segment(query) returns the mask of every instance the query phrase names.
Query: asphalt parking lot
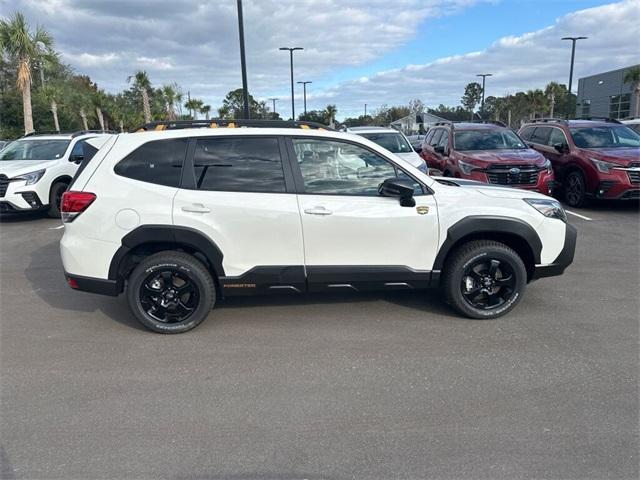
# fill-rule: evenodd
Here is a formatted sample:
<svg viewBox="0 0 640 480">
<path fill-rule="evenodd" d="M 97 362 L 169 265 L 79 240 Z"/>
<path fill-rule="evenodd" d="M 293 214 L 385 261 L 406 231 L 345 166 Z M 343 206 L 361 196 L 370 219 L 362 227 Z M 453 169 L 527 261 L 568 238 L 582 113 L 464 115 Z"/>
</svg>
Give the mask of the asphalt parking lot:
<svg viewBox="0 0 640 480">
<path fill-rule="evenodd" d="M 492 322 L 461 319 L 440 302 L 438 293 L 348 294 L 325 296 L 239 298 L 223 302 L 200 327 L 184 335 L 164 336 L 148 332 L 136 323 L 122 297 L 116 299 L 71 291 L 64 282 L 58 251 L 61 222 L 36 216 L 0 222 L 1 305 L 0 309 L 2 422 L 0 459 L 2 478 L 335 479 L 361 478 L 522 479 L 638 479 L 638 330 L 640 270 L 640 211 L 637 204 L 603 204 L 577 212 L 589 218 L 569 217 L 579 231 L 576 261 L 563 276 L 531 283 L 522 303 L 512 315 Z"/>
</svg>

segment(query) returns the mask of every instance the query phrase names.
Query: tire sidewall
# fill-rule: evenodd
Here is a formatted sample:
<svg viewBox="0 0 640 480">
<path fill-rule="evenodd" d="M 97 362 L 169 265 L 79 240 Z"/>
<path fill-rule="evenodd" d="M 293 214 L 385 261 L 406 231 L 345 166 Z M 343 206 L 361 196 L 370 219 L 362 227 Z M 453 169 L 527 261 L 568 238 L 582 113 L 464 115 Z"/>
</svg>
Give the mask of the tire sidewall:
<svg viewBox="0 0 640 480">
<path fill-rule="evenodd" d="M 523 264 L 519 259 L 508 252 L 500 249 L 490 249 L 481 252 L 477 251 L 472 253 L 464 259 L 460 266 L 450 273 L 449 280 L 449 286 L 454 301 L 460 309 L 473 318 L 480 319 L 491 319 L 499 317 L 511 311 L 519 302 L 524 292 L 526 285 L 527 277 L 526 270 Z M 464 272 L 473 264 L 484 259 L 494 259 L 508 263 L 516 278 L 515 292 L 504 304 L 497 308 L 488 310 L 484 310 L 476 308 L 466 301 L 461 291 L 461 285 Z"/>
<path fill-rule="evenodd" d="M 215 291 L 201 278 L 196 269 L 186 264 L 173 261 L 159 261 L 145 266 L 141 264 L 131 276 L 127 288 L 127 295 L 130 306 L 137 318 L 148 328 L 158 333 L 182 333 L 194 328 L 207 318 L 215 299 Z M 150 317 L 143 308 L 140 299 L 140 289 L 144 280 L 150 275 L 167 268 L 172 268 L 187 276 L 197 286 L 199 293 L 199 303 L 192 315 L 184 322 L 169 324 L 162 323 Z"/>
<path fill-rule="evenodd" d="M 64 183 L 55 183 L 52 187 L 50 192 L 49 199 L 49 206 L 48 215 L 53 218 L 61 218 L 61 213 L 60 209 L 57 205 L 56 200 L 59 195 L 61 197 L 64 192 L 68 187 L 68 185 Z"/>
</svg>

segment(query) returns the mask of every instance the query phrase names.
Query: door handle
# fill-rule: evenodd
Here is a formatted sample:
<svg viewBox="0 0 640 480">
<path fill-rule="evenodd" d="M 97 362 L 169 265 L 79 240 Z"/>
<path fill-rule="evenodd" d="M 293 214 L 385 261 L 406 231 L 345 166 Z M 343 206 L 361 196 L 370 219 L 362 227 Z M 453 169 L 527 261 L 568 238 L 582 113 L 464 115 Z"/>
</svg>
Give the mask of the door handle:
<svg viewBox="0 0 640 480">
<path fill-rule="evenodd" d="M 180 209 L 185 212 L 198 213 L 210 213 L 211 211 L 209 208 L 202 204 L 192 204 L 190 205 L 184 206 Z"/>
<path fill-rule="evenodd" d="M 306 214 L 324 216 L 331 215 L 333 212 L 329 210 L 322 206 L 317 206 L 307 209 L 305 209 L 304 212 Z"/>
</svg>

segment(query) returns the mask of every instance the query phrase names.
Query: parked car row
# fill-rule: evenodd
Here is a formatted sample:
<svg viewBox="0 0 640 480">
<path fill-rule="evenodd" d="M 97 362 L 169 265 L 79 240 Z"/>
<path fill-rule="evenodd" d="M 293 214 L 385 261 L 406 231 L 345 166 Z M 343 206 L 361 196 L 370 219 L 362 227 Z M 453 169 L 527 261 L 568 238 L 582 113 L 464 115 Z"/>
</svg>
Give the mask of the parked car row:
<svg viewBox="0 0 640 480">
<path fill-rule="evenodd" d="M 573 207 L 583 206 L 590 198 L 613 199 L 640 199 L 640 135 L 630 128 L 617 121 L 608 119 L 589 119 L 567 120 L 550 118 L 536 120 L 522 126 L 517 134 L 499 122 L 465 123 L 442 122 L 430 128 L 420 148 L 420 154 L 429 167 L 441 170 L 444 176 L 474 180 L 497 185 L 504 185 L 531 190 L 550 195 L 555 191 L 559 192 L 567 204 Z"/>
</svg>

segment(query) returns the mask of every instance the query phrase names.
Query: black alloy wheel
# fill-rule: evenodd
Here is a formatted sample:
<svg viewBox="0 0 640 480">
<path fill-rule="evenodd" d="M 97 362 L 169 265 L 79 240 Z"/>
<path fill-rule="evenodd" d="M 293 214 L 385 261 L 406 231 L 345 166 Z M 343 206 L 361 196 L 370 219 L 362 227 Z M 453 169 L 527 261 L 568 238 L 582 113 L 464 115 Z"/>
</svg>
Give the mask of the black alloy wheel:
<svg viewBox="0 0 640 480">
<path fill-rule="evenodd" d="M 584 206 L 586 194 L 586 187 L 583 175 L 577 171 L 571 171 L 566 177 L 564 183 L 564 194 L 565 200 L 569 206 L 574 207 Z"/>
<path fill-rule="evenodd" d="M 153 272 L 142 282 L 139 293 L 141 304 L 148 316 L 162 323 L 178 323 L 186 321 L 193 313 L 198 305 L 200 294 L 198 287 L 186 274 L 171 267 L 163 270 Z"/>
<path fill-rule="evenodd" d="M 482 259 L 468 266 L 463 275 L 460 287 L 464 299 L 474 308 L 484 310 L 488 310 L 497 308 L 505 304 L 512 296 L 515 290 L 516 284 L 516 279 L 512 268 L 508 263 L 492 258 L 487 259 Z"/>
</svg>

